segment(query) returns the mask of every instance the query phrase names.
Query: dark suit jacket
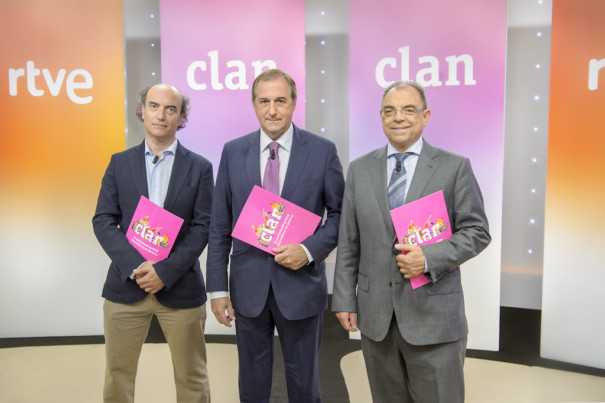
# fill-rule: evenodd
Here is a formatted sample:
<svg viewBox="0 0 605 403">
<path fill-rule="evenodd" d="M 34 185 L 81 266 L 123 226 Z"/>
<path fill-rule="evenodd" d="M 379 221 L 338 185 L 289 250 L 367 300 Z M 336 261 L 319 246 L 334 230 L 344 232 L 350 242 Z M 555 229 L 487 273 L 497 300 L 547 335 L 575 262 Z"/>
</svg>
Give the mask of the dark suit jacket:
<svg viewBox="0 0 605 403">
<path fill-rule="evenodd" d="M 200 269 L 199 256 L 207 244 L 213 186 L 213 175 L 211 162 L 188 150 L 179 143 L 176 149 L 174 163 L 164 205 L 165 209 L 182 218 L 184 221 L 170 255 L 165 259 L 154 264 L 155 270 L 166 286 L 155 295 L 159 302 L 170 308 L 188 308 L 202 305 L 206 300 L 203 277 Z M 148 193 L 144 155 L 145 150 L 144 143 L 113 155 L 102 181 L 96 212 L 93 218 L 94 231 L 101 245 L 111 260 L 110 266 L 102 294 L 104 298 L 115 302 L 131 304 L 143 300 L 148 294 L 129 278 L 129 274 L 146 260 L 130 245 L 125 236 L 141 195 L 148 197 Z"/>
<path fill-rule="evenodd" d="M 319 314 L 327 308 L 327 288 L 324 260 L 336 246 L 344 182 L 341 164 L 334 145 L 331 141 L 294 126 L 293 142 L 286 177 L 280 196 L 322 217 L 327 212 L 325 223 L 319 225 L 315 233 L 303 242 L 313 257 L 313 262 L 295 271 L 276 264 L 272 255 L 231 237 L 232 230 L 254 185 L 261 186 L 260 167 L 260 131 L 256 131 L 227 143 L 223 150 L 217 178 L 213 202 L 207 266 L 207 281 L 208 291 L 230 291 L 231 300 L 236 311 L 247 317 L 259 316 L 267 300 L 270 284 L 281 312 L 287 319 L 296 320 Z M 227 271 L 231 246 L 233 248 L 229 276 Z"/>
<path fill-rule="evenodd" d="M 424 142 L 406 198 L 407 203 L 443 189 L 453 236 L 439 243 L 422 246 L 430 271 L 431 283 L 412 291 L 410 282 L 398 271 L 393 246 L 397 239 L 389 212 L 386 167 L 387 147 L 380 148 L 353 161 L 349 166 L 341 220 L 332 304 L 332 311 L 358 312 L 358 327 L 365 336 L 376 341 L 385 339 L 394 311 L 401 334 L 410 344 L 421 345 L 443 343 L 461 339 L 467 335 L 467 328 L 459 265 L 478 254 L 490 243 L 490 237 L 481 193 L 468 159 Z"/>
</svg>

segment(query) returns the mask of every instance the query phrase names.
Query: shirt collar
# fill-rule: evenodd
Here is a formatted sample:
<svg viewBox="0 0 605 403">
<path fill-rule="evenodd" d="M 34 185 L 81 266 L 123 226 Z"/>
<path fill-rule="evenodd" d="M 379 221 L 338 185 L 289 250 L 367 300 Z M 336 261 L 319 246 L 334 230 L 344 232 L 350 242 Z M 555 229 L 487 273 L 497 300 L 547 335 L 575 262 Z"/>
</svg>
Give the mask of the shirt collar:
<svg viewBox="0 0 605 403">
<path fill-rule="evenodd" d="M 163 152 L 162 154 L 175 154 L 178 142 L 176 138 Z M 146 139 L 145 142 L 145 155 L 150 155 L 154 154 L 150 149 L 148 145 Z"/>
<path fill-rule="evenodd" d="M 290 126 L 283 135 L 282 135 L 275 141 L 283 148 L 288 152 L 291 150 L 293 139 L 293 125 L 291 122 Z M 261 128 L 260 131 L 261 135 L 260 136 L 260 148 L 261 152 L 265 150 L 273 140 Z"/>
<path fill-rule="evenodd" d="M 416 155 L 419 155 L 421 151 L 423 144 L 423 138 L 422 136 L 404 152 L 412 153 Z M 395 154 L 400 153 L 400 152 L 393 147 L 389 141 L 387 144 L 387 157 L 390 157 Z"/>
</svg>

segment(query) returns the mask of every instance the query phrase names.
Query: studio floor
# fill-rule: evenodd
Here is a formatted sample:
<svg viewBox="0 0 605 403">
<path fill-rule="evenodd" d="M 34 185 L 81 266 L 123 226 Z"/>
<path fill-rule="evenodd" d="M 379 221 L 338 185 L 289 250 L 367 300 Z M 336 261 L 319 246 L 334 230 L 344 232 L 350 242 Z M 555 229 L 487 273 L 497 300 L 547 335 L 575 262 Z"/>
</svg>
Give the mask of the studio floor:
<svg viewBox="0 0 605 403">
<path fill-rule="evenodd" d="M 539 355 L 540 327 L 540 311 L 501 308 L 500 349 L 495 352 L 468 350 L 465 365 L 466 403 L 506 403 L 605 402 L 605 370 L 546 360 Z M 0 339 L 0 403 L 82 403 L 101 402 L 105 362 L 103 336 Z M 372 403 L 359 340 L 350 340 L 334 316 L 328 313 L 324 318 L 324 330 L 319 365 L 322 395 L 324 403 Z M 154 319 L 140 358 L 134 402 L 141 403 L 170 403 L 176 401 L 170 354 L 158 324 Z M 208 352 L 208 362 L 212 399 L 214 403 L 238 402 L 237 353 L 234 336 L 208 335 L 206 339 Z M 276 341 L 276 352 L 271 402 L 276 403 L 288 402 L 278 338 Z"/>
<path fill-rule="evenodd" d="M 36 402 L 55 403 L 84 403 L 101 402 L 104 366 L 103 344 L 87 345 L 75 345 L 5 348 L 0 350 L 0 402 L 7 403 Z M 605 381 L 604 377 L 481 359 L 467 358 L 465 365 L 467 403 L 502 402 L 605 402 Z M 146 343 L 143 349 L 140 362 L 135 394 L 136 402 L 161 403 L 175 402 L 175 394 L 169 350 L 165 343 Z M 208 343 L 208 362 L 213 402 L 223 403 L 238 402 L 237 379 L 237 359 L 236 346 L 232 344 Z M 371 399 L 361 351 L 354 351 L 341 358 L 340 366 L 345 380 L 347 395 L 339 396 L 324 395 L 324 402 L 370 403 Z M 274 402 L 287 402 L 285 398 L 276 397 Z"/>
</svg>

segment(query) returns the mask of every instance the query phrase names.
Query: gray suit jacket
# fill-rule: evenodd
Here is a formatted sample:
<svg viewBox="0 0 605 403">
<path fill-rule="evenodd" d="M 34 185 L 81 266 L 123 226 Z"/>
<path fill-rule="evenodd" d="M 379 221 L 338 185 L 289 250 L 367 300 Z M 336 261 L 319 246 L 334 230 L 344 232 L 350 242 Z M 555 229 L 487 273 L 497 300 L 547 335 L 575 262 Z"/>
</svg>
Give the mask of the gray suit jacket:
<svg viewBox="0 0 605 403">
<path fill-rule="evenodd" d="M 351 162 L 348 170 L 340 224 L 332 306 L 334 312 L 358 312 L 358 327 L 364 336 L 379 342 L 386 336 L 394 311 L 400 332 L 407 342 L 416 345 L 443 343 L 461 339 L 467 335 L 467 328 L 459 265 L 480 253 L 491 241 L 481 193 L 468 159 L 430 145 L 425 140 L 406 199 L 407 203 L 443 189 L 453 236 L 439 243 L 422 246 L 428 265 L 432 282 L 414 291 L 398 269 L 393 246 L 396 242 L 396 236 L 389 212 L 386 177 L 386 146 L 369 153 Z"/>
</svg>

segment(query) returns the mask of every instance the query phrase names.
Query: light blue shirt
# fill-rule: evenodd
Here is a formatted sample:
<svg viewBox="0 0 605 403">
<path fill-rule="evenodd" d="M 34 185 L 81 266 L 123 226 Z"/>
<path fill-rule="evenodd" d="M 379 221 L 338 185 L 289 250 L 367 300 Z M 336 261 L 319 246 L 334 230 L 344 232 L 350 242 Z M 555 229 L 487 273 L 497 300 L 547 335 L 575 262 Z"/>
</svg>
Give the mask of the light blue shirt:
<svg viewBox="0 0 605 403">
<path fill-rule="evenodd" d="M 177 147 L 177 140 L 175 139 L 171 145 L 167 149 L 163 151 L 162 155 L 154 165 L 153 161 L 156 156 L 149 148 L 145 139 L 145 159 L 147 183 L 149 198 L 151 201 L 163 208 L 174 162 L 175 151 Z M 134 281 L 136 278 L 133 271 L 129 277 Z"/>
<path fill-rule="evenodd" d="M 175 139 L 173 143 L 165 150 L 163 152 L 161 156 L 154 165 L 153 161 L 156 156 L 149 148 L 147 143 L 145 140 L 145 159 L 147 178 L 147 182 L 149 197 L 151 201 L 163 208 L 169 184 L 175 157 L 175 152 L 177 147 L 178 141 Z"/>
</svg>

